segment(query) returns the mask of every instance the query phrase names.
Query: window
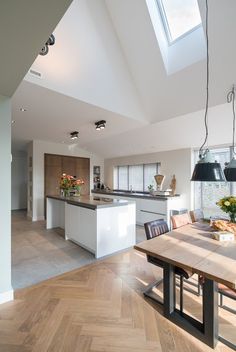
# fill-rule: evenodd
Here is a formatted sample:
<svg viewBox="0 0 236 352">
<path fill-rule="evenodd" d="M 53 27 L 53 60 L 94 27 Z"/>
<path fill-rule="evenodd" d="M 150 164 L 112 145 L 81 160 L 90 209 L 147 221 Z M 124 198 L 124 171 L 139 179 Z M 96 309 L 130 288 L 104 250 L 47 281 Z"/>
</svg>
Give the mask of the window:
<svg viewBox="0 0 236 352">
<path fill-rule="evenodd" d="M 129 189 L 128 184 L 128 170 L 127 166 L 120 166 L 118 169 L 118 181 L 120 189 L 124 190 L 128 190 Z"/>
<path fill-rule="evenodd" d="M 216 215 L 225 215 L 216 204 L 219 199 L 225 196 L 232 195 L 236 195 L 236 189 L 234 183 L 230 182 L 194 182 L 194 206 L 197 210 L 197 208 L 202 208 L 204 213 L 204 217 L 208 217 Z M 229 162 L 232 156 L 231 154 L 231 150 L 228 146 L 228 148 L 214 149 L 210 150 L 213 156 L 213 159 L 217 160 L 221 165 L 224 170 L 225 162 Z M 198 151 L 195 154 L 195 163 L 198 159 Z"/>
<path fill-rule="evenodd" d="M 201 18 L 198 6 L 198 0 L 157 0 L 161 15 L 164 27 L 169 43 L 173 42 L 177 39 L 187 34 L 201 24 Z"/>
<path fill-rule="evenodd" d="M 154 179 L 154 175 L 158 174 L 158 164 L 145 164 L 144 167 L 144 190 L 147 191 L 149 185 L 153 185 L 155 189 L 156 187 L 156 183 Z"/>
<path fill-rule="evenodd" d="M 128 171 L 129 169 L 129 188 L 133 187 L 131 188 L 134 190 L 143 190 L 143 165 L 132 165 L 134 166 L 129 166 Z"/>
<path fill-rule="evenodd" d="M 123 166 L 119 166 L 115 167 L 113 177 L 114 189 L 123 190 L 143 191 L 148 191 L 148 187 L 151 183 L 155 189 L 155 183 L 154 176 L 158 173 L 158 169 L 159 163 L 152 163 L 150 164 L 131 165 Z"/>
</svg>

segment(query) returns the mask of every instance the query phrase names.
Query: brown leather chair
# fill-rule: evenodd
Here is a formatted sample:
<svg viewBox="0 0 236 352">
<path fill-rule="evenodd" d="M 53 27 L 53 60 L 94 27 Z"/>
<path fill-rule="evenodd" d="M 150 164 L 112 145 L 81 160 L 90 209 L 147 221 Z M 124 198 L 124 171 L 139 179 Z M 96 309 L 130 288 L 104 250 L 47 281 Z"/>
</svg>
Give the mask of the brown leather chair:
<svg viewBox="0 0 236 352">
<path fill-rule="evenodd" d="M 200 209 L 197 209 L 193 210 L 189 212 L 190 216 L 191 219 L 193 223 L 196 222 L 200 221 L 204 219 L 204 215 L 202 210 Z"/>
<path fill-rule="evenodd" d="M 192 223 L 192 218 L 191 220 L 190 214 L 186 213 L 181 213 L 183 214 L 179 214 L 171 216 L 171 220 L 172 226 L 173 229 L 177 229 L 181 227 Z M 197 294 L 199 297 L 201 294 L 201 289 L 200 278 L 198 275 L 198 283 L 196 284 L 192 282 L 188 282 L 189 284 L 197 288 L 197 292 L 194 290 L 190 288 L 186 288 L 186 290 L 194 294 Z"/>
<path fill-rule="evenodd" d="M 218 292 L 220 297 L 220 301 L 219 305 L 220 307 L 225 309 L 235 314 L 236 312 L 236 310 L 229 307 L 223 304 L 223 298 L 224 296 L 229 298 L 233 300 L 236 300 L 236 290 L 234 290 L 222 284 L 218 284 Z"/>
<path fill-rule="evenodd" d="M 158 236 L 163 235 L 169 231 L 168 225 L 164 219 L 158 219 L 160 220 L 155 220 L 144 224 L 145 231 L 147 240 L 149 240 L 153 238 Z M 188 272 L 181 268 L 177 267 L 175 267 L 175 275 L 178 275 L 180 279 L 180 310 L 182 313 L 183 309 L 183 278 L 187 279 L 191 276 Z M 149 285 L 148 286 L 144 293 L 144 295 L 150 297 L 150 298 L 154 298 L 152 291 L 153 288 L 156 287 L 163 282 L 163 278 L 158 280 L 157 280 Z M 147 255 L 147 261 L 159 267 L 163 268 L 164 266 L 164 262 L 160 259 L 157 258 L 149 255 Z"/>
<path fill-rule="evenodd" d="M 236 290 L 232 289 L 225 285 L 220 283 L 218 283 L 218 292 L 220 299 L 219 305 L 220 307 L 225 309 L 235 314 L 236 314 L 236 310 L 229 307 L 225 305 L 224 306 L 223 299 L 224 296 L 236 301 Z M 203 276 L 200 277 L 200 282 L 201 286 L 203 286 L 205 281 Z"/>
<path fill-rule="evenodd" d="M 177 229 L 178 228 L 186 225 L 192 223 L 191 219 L 188 213 L 183 213 L 185 214 L 180 214 L 171 216 L 172 227 L 173 229 Z"/>
</svg>

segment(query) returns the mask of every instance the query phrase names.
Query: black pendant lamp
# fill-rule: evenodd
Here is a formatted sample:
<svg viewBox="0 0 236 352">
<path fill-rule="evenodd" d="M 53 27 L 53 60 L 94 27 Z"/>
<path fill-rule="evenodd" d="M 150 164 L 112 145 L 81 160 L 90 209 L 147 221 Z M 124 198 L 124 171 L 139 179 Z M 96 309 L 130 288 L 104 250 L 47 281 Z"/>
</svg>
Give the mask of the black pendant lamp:
<svg viewBox="0 0 236 352">
<path fill-rule="evenodd" d="M 233 86 L 232 90 L 228 93 L 227 97 L 227 101 L 228 103 L 232 103 L 233 121 L 233 135 L 232 150 L 233 156 L 232 160 L 228 163 L 224 170 L 224 173 L 227 181 L 232 182 L 236 182 L 236 165 L 235 154 L 236 156 L 235 149 L 235 87 Z"/>
<path fill-rule="evenodd" d="M 224 173 L 223 172 L 221 166 L 218 162 L 214 161 L 210 152 L 208 148 L 204 148 L 207 142 L 208 136 L 208 123 L 207 119 L 208 115 L 209 97 L 209 56 L 208 33 L 208 0 L 206 0 L 206 38 L 207 60 L 207 70 L 206 101 L 204 121 L 205 125 L 205 139 L 202 145 L 199 150 L 199 160 L 195 166 L 192 176 L 191 181 L 214 182 L 220 182 L 225 181 Z"/>
</svg>

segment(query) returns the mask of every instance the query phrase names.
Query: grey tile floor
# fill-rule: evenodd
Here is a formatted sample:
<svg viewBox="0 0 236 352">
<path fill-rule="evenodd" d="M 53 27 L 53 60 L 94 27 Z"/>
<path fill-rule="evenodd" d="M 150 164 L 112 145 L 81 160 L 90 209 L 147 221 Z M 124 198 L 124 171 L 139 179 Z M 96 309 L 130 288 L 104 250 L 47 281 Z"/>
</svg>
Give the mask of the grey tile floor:
<svg viewBox="0 0 236 352">
<path fill-rule="evenodd" d="M 62 235 L 61 229 L 45 230 L 45 221 L 31 222 L 26 216 L 26 211 L 12 211 L 12 281 L 13 289 L 17 289 L 27 287 L 47 279 L 86 265 L 95 261 L 94 255 L 70 241 L 65 241 Z M 145 236 L 143 227 L 137 226 L 136 235 L 136 243 L 140 242 L 144 240 Z"/>
</svg>

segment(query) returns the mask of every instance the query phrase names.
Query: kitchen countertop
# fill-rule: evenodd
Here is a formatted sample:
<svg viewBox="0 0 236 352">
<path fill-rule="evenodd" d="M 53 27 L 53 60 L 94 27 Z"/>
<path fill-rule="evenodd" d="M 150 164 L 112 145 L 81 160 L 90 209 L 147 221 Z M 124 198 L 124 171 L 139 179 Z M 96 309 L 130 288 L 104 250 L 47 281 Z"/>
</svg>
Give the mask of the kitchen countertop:
<svg viewBox="0 0 236 352">
<path fill-rule="evenodd" d="M 123 191 L 118 191 L 110 190 L 110 191 L 98 189 L 99 190 L 94 190 L 90 191 L 93 193 L 97 193 L 105 195 L 110 195 L 123 196 L 133 198 L 139 198 L 153 200 L 167 200 L 173 198 L 180 197 L 179 193 L 174 196 L 158 196 L 152 195 L 148 193 Z"/>
<path fill-rule="evenodd" d="M 101 208 L 112 207 L 123 206 L 134 203 L 133 201 L 130 201 L 118 199 L 114 199 L 103 197 L 99 197 L 95 195 L 93 196 L 70 196 L 66 197 L 57 195 L 48 195 L 45 197 L 57 200 L 63 201 L 71 205 L 73 205 L 91 209 L 94 210 Z"/>
</svg>

